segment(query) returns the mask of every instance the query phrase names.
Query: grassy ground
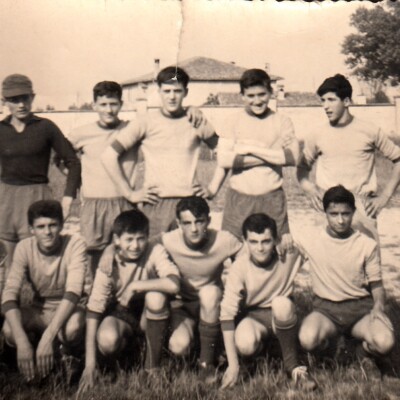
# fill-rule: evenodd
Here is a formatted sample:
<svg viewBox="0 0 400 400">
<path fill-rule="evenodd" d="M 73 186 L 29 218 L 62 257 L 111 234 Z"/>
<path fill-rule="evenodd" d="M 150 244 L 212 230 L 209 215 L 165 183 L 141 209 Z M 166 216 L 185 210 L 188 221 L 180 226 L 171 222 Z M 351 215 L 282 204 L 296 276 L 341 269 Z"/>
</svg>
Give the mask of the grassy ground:
<svg viewBox="0 0 400 400">
<path fill-rule="evenodd" d="M 260 357 L 253 360 L 253 364 L 243 368 L 240 382 L 235 388 L 221 392 L 217 386 L 206 387 L 199 383 L 195 372 L 188 363 L 168 358 L 159 377 L 148 379 L 141 369 L 119 370 L 115 381 L 111 383 L 109 375 L 103 376 L 92 392 L 77 396 L 77 386 L 65 387 L 61 371 L 55 371 L 46 381 L 33 385 L 24 383 L 16 371 L 8 370 L 0 363 L 0 400 L 17 399 L 44 399 L 94 399 L 99 400 L 120 399 L 183 400 L 202 399 L 206 400 L 219 399 L 257 400 L 282 399 L 330 399 L 334 400 L 351 399 L 374 399 L 383 400 L 400 399 L 400 381 L 397 377 L 400 373 L 400 306 L 395 300 L 389 300 L 388 312 L 395 326 L 396 340 L 396 347 L 382 366 L 385 375 L 382 380 L 375 374 L 370 376 L 357 362 L 341 363 L 335 359 L 321 365 L 321 360 L 304 356 L 319 385 L 319 389 L 311 394 L 301 393 L 289 385 L 283 372 L 279 358 Z M 293 210 L 310 208 L 297 183 L 294 169 L 290 168 L 285 171 L 285 189 L 288 199 L 288 207 Z M 310 307 L 310 289 L 298 286 L 297 301 L 300 315 L 305 315 Z M 56 198 L 61 198 L 64 177 L 53 167 L 51 171 L 52 189 Z M 377 166 L 378 178 L 382 186 L 386 182 L 391 166 L 390 162 L 378 157 Z M 199 180 L 205 184 L 213 172 L 214 162 L 202 160 L 199 165 Z M 225 184 L 221 192 L 211 204 L 212 211 L 222 211 L 225 191 Z M 395 207 L 400 204 L 400 195 L 398 191 L 388 206 Z M 79 202 L 75 200 L 73 211 L 75 217 L 79 216 Z M 140 353 L 135 359 L 144 357 Z M 224 367 L 222 366 L 220 376 Z"/>
</svg>

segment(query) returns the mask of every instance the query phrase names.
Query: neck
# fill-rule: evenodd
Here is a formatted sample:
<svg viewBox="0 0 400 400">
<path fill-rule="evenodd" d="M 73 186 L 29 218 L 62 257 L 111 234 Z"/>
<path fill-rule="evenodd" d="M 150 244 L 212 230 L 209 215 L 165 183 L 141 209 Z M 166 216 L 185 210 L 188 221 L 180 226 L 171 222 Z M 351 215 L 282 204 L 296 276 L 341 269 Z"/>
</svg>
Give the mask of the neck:
<svg viewBox="0 0 400 400">
<path fill-rule="evenodd" d="M 184 238 L 184 241 L 187 247 L 193 250 L 200 250 L 205 247 L 208 241 L 208 231 L 207 234 L 201 242 L 195 244 L 187 242 Z"/>
<path fill-rule="evenodd" d="M 20 127 L 26 125 L 26 124 L 31 117 L 32 114 L 30 113 L 28 116 L 22 119 L 20 119 L 14 116 L 11 117 L 11 122 L 10 120 L 11 125 L 15 126 L 16 127 Z"/>
<path fill-rule="evenodd" d="M 174 112 L 170 112 L 164 108 L 161 108 L 161 111 L 164 116 L 171 118 L 179 118 L 185 115 L 186 112 L 184 108 L 180 108 L 180 109 Z"/>
<path fill-rule="evenodd" d="M 61 245 L 61 237 L 58 237 L 58 238 L 53 247 L 45 249 L 43 248 L 38 244 L 38 248 L 41 253 L 47 256 L 51 256 L 58 253 L 60 249 Z"/>
<path fill-rule="evenodd" d="M 335 231 L 329 226 L 327 226 L 326 230 L 329 236 L 340 239 L 345 239 L 351 236 L 353 233 L 354 232 L 352 228 L 351 227 L 348 231 L 341 233 L 339 233 Z"/>
<path fill-rule="evenodd" d="M 348 125 L 352 122 L 354 117 L 352 116 L 348 110 L 346 110 L 346 111 L 343 115 L 338 121 L 331 123 L 332 126 L 339 127 L 343 127 Z"/>
<path fill-rule="evenodd" d="M 255 117 L 261 119 L 265 118 L 265 117 L 269 114 L 270 110 L 268 107 L 262 114 L 254 114 L 250 109 L 246 108 L 245 109 L 245 110 L 250 116 Z"/>
<path fill-rule="evenodd" d="M 117 127 L 121 122 L 122 121 L 118 119 L 114 122 L 109 124 L 107 124 L 99 120 L 98 122 L 99 126 L 100 126 L 105 129 L 113 129 Z"/>
<path fill-rule="evenodd" d="M 256 260 L 250 255 L 251 261 L 258 267 L 266 269 L 273 265 L 275 262 L 277 258 L 277 254 L 275 249 L 274 249 L 270 256 L 265 262 L 261 263 Z"/>
</svg>

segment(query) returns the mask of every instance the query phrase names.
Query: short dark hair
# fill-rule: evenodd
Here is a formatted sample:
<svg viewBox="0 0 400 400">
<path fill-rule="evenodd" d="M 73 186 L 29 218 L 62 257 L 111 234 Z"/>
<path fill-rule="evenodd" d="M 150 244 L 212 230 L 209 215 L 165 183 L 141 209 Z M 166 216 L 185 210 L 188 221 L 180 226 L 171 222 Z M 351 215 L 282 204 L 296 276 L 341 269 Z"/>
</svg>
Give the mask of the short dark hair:
<svg viewBox="0 0 400 400">
<path fill-rule="evenodd" d="M 33 226 L 35 220 L 42 217 L 55 219 L 59 221 L 62 226 L 64 220 L 63 215 L 63 211 L 60 202 L 53 200 L 41 200 L 35 202 L 31 204 L 28 210 L 28 222 L 30 226 Z"/>
<path fill-rule="evenodd" d="M 124 233 L 145 233 L 147 236 L 149 233 L 149 220 L 140 210 L 131 210 L 125 211 L 118 215 L 114 221 L 113 226 L 113 233 L 119 237 Z"/>
<path fill-rule="evenodd" d="M 344 76 L 340 74 L 336 74 L 335 76 L 325 79 L 323 83 L 319 87 L 317 91 L 318 96 L 322 97 L 324 95 L 329 92 L 334 92 L 342 101 L 346 98 L 352 99 L 352 87 L 348 79 L 344 77 Z"/>
<path fill-rule="evenodd" d="M 326 211 L 331 203 L 343 203 L 347 204 L 351 207 L 353 211 L 356 209 L 355 202 L 355 198 L 353 194 L 342 185 L 339 185 L 334 187 L 329 188 L 325 193 L 323 197 L 323 203 L 324 211 Z"/>
<path fill-rule="evenodd" d="M 240 81 L 240 88 L 241 94 L 244 94 L 245 89 L 256 86 L 264 86 L 272 94 L 271 80 L 268 74 L 264 70 L 260 69 L 247 69 L 242 75 Z"/>
<path fill-rule="evenodd" d="M 247 239 L 248 232 L 254 232 L 259 234 L 263 233 L 266 229 L 270 230 L 271 234 L 274 239 L 277 239 L 277 228 L 275 220 L 267 215 L 262 213 L 257 213 L 251 215 L 247 217 L 243 223 L 242 228 L 242 232 L 244 239 Z"/>
<path fill-rule="evenodd" d="M 176 207 L 176 217 L 180 220 L 180 213 L 184 211 L 189 211 L 197 218 L 203 215 L 209 216 L 210 210 L 209 206 L 206 200 L 200 197 L 196 196 L 186 197 L 181 199 L 178 203 Z"/>
<path fill-rule="evenodd" d="M 157 78 L 157 83 L 160 88 L 163 83 L 173 83 L 177 82 L 182 84 L 186 89 L 190 80 L 189 76 L 182 68 L 174 66 L 170 66 L 163 69 L 158 73 Z"/>
<path fill-rule="evenodd" d="M 93 97 L 94 101 L 96 101 L 98 97 L 103 96 L 111 97 L 115 97 L 119 99 L 121 102 L 122 98 L 122 87 L 117 82 L 111 81 L 103 81 L 96 84 L 93 89 Z"/>
</svg>

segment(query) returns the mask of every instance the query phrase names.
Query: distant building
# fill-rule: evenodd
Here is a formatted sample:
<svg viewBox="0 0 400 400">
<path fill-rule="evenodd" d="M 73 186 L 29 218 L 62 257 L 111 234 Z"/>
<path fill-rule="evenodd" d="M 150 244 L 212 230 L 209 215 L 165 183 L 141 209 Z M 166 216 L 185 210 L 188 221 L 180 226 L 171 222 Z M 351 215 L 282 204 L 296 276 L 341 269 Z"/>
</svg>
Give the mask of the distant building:
<svg viewBox="0 0 400 400">
<path fill-rule="evenodd" d="M 238 81 L 246 68 L 238 66 L 233 62 L 229 63 L 210 58 L 202 57 L 194 57 L 178 63 L 178 66 L 183 68 L 190 76 L 190 81 L 189 92 L 184 104 L 199 105 L 203 105 L 214 96 L 218 93 L 239 93 Z M 122 82 L 124 99 L 128 109 L 136 106 L 140 109 L 140 103 L 144 102 L 149 106 L 158 105 L 157 86 L 155 79 L 157 74 L 160 69 L 160 59 L 155 59 L 153 71 L 141 76 Z M 283 78 L 269 73 L 271 78 L 273 87 L 275 87 L 278 80 L 282 80 Z"/>
</svg>

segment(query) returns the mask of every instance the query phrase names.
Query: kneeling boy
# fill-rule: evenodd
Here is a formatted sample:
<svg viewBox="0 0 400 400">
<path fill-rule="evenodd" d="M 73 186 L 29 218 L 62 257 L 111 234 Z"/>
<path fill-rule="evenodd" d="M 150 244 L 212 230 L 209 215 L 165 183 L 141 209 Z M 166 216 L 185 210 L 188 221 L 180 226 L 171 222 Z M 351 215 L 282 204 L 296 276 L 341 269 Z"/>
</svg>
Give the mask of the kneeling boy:
<svg viewBox="0 0 400 400">
<path fill-rule="evenodd" d="M 200 374 L 205 383 L 212 383 L 215 379 L 215 369 L 214 365 L 216 348 L 220 336 L 219 309 L 222 293 L 222 275 L 225 261 L 230 258 L 234 258 L 242 246 L 241 242 L 233 235 L 225 231 L 218 231 L 209 228 L 210 218 L 210 210 L 206 201 L 200 197 L 193 196 L 179 200 L 176 209 L 177 222 L 180 228 L 162 235 L 162 243 L 176 264 L 181 274 L 180 307 L 172 308 L 172 333 L 169 343 L 170 350 L 177 355 L 186 355 L 190 350 L 197 326 L 200 338 Z"/>
<path fill-rule="evenodd" d="M 352 221 L 355 210 L 355 198 L 351 192 L 339 185 L 328 189 L 323 197 L 323 205 L 328 223 L 326 228 L 321 228 L 313 235 L 303 235 L 296 240 L 298 247 L 309 259 L 313 290 L 315 297 L 313 304 L 313 312 L 306 317 L 302 324 L 299 335 L 301 344 L 306 350 L 310 351 L 327 346 L 329 339 L 340 334 L 347 333 L 361 341 L 357 353 L 362 359 L 369 355 L 383 355 L 388 353 L 394 345 L 393 326 L 384 311 L 385 301 L 385 292 L 382 284 L 381 271 L 376 241 L 359 232 L 352 229 Z"/>
<path fill-rule="evenodd" d="M 99 264 L 88 304 L 86 340 L 86 364 L 80 384 L 81 391 L 93 387 L 96 374 L 96 347 L 105 356 L 115 358 L 126 346 L 140 324 L 144 303 L 146 304 L 146 333 L 147 347 L 145 367 L 148 371 L 160 366 L 164 334 L 167 328 L 169 312 L 167 302 L 168 294 L 176 294 L 179 289 L 179 273 L 176 267 L 170 260 L 164 248 L 160 244 L 152 245 L 148 242 L 149 230 L 149 221 L 143 213 L 137 210 L 130 210 L 122 213 L 115 219 L 113 230 L 113 243 L 105 252 Z M 115 253 L 110 258 L 110 251 Z"/>
<path fill-rule="evenodd" d="M 28 211 L 28 220 L 32 236 L 21 241 L 17 245 L 3 294 L 2 309 L 6 318 L 4 329 L 5 338 L 8 343 L 16 346 L 18 367 L 28 381 L 33 379 L 37 373 L 41 378 L 49 374 L 54 362 L 54 348 L 56 337 L 67 347 L 77 344 L 82 336 L 84 328 L 84 309 L 78 305 L 83 292 L 89 292 L 90 279 L 85 279 L 87 272 L 86 247 L 82 239 L 76 235 L 60 234 L 63 227 L 63 216 L 61 203 L 51 200 L 42 200 L 32 204 Z M 32 287 L 34 294 L 33 304 L 21 307 L 19 303 L 22 293 L 22 287 L 25 277 Z M 32 336 L 39 340 L 35 349 Z"/>
<path fill-rule="evenodd" d="M 238 379 L 239 369 L 238 352 L 245 356 L 252 356 L 258 351 L 269 335 L 275 334 L 280 344 L 285 369 L 292 379 L 304 389 L 313 390 L 316 386 L 315 382 L 308 376 L 307 368 L 299 364 L 297 348 L 297 319 L 295 307 L 290 298 L 293 288 L 293 282 L 299 266 L 296 262 L 298 255 L 297 250 L 287 254 L 284 261 L 280 260 L 276 251 L 277 237 L 277 226 L 273 219 L 264 214 L 253 214 L 245 219 L 242 229 L 243 237 L 248 251 L 237 258 L 230 269 L 227 278 L 221 309 L 220 317 L 225 347 L 228 360 L 228 368 L 223 377 L 222 388 L 233 386 Z"/>
</svg>

